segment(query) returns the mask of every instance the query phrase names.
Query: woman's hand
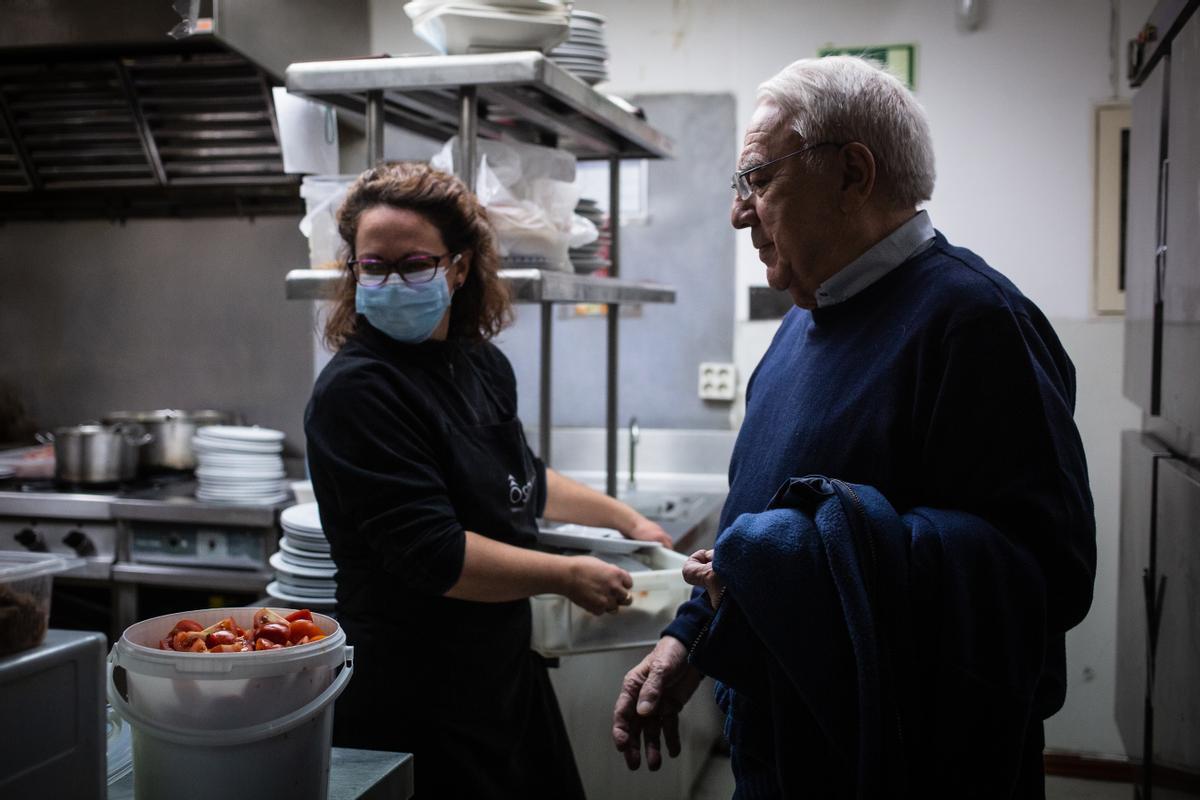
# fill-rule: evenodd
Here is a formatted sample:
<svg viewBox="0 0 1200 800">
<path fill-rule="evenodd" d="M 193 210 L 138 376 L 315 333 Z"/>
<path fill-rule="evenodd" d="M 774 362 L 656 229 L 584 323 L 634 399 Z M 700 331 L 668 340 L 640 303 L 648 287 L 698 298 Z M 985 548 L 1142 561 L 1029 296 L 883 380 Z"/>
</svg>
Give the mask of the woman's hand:
<svg viewBox="0 0 1200 800">
<path fill-rule="evenodd" d="M 712 563 L 714 550 L 698 550 L 689 557 L 682 570 L 684 579 L 688 584 L 705 588 L 711 606 L 714 610 L 718 607 L 724 587 L 723 582 L 714 570 Z"/>
<path fill-rule="evenodd" d="M 618 567 L 591 556 L 572 556 L 566 557 L 567 563 L 566 589 L 563 593 L 573 602 L 593 614 L 614 613 L 621 607 L 632 604 L 632 578 L 629 573 Z"/>
<path fill-rule="evenodd" d="M 633 526 L 622 532 L 625 537 L 630 539 L 651 542 L 656 542 L 670 550 L 673 546 L 673 540 L 663 529 L 660 525 L 639 514 L 637 519 Z"/>
</svg>

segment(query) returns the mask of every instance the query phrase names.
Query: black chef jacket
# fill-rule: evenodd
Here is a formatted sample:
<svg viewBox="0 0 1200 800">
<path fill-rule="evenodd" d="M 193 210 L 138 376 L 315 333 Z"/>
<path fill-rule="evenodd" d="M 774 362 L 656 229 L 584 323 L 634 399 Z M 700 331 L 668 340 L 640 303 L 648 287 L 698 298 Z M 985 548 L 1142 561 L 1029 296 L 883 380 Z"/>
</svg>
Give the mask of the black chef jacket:
<svg viewBox="0 0 1200 800">
<path fill-rule="evenodd" d="M 413 752 L 418 798 L 582 797 L 582 790 L 559 710 L 541 658 L 529 650 L 531 620 L 528 600 L 481 604 L 442 596 L 458 580 L 463 564 L 466 529 L 516 546 L 531 546 L 545 499 L 545 466 L 530 452 L 517 416 L 516 382 L 510 363 L 493 344 L 452 340 L 403 345 L 358 318 L 358 329 L 318 377 L 305 417 L 309 467 L 323 527 L 337 568 L 338 619 L 355 649 L 355 676 L 336 706 L 334 736 L 336 745 Z"/>
</svg>

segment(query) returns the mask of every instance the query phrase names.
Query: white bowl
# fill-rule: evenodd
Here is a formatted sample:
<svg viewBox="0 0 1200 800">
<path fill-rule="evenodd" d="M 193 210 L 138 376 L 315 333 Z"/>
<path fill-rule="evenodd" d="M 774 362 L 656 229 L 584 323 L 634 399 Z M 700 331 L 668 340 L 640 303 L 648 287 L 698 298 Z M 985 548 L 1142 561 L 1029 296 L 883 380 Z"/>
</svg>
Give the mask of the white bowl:
<svg viewBox="0 0 1200 800">
<path fill-rule="evenodd" d="M 460 54 L 501 50 L 535 50 L 544 52 L 566 40 L 570 29 L 566 22 L 554 17 L 524 16 L 483 10 L 468 12 L 457 10 L 453 7 L 439 7 L 421 15 L 419 21 L 414 20 L 413 32 L 437 49 L 448 54 Z"/>
</svg>

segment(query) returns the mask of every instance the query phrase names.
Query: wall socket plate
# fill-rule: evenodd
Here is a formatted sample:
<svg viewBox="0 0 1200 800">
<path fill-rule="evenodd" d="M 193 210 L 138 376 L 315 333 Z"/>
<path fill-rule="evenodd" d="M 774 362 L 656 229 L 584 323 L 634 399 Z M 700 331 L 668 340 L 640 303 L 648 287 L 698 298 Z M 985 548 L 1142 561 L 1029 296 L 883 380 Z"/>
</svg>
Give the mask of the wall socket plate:
<svg viewBox="0 0 1200 800">
<path fill-rule="evenodd" d="M 736 370 L 734 364 L 718 362 L 701 362 L 699 366 L 699 374 L 698 395 L 701 400 L 713 400 L 732 401 L 736 398 L 737 388 Z"/>
</svg>

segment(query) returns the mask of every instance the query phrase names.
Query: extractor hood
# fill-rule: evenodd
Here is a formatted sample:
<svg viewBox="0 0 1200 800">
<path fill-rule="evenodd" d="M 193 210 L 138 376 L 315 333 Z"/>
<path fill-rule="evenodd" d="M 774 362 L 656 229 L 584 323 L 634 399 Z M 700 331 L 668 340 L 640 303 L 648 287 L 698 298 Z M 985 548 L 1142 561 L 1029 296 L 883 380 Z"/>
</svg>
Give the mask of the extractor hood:
<svg viewBox="0 0 1200 800">
<path fill-rule="evenodd" d="M 280 214 L 301 213 L 297 176 L 284 173 L 272 92 L 291 62 L 363 56 L 369 50 L 367 0 L 0 0 L 0 220 Z"/>
</svg>

